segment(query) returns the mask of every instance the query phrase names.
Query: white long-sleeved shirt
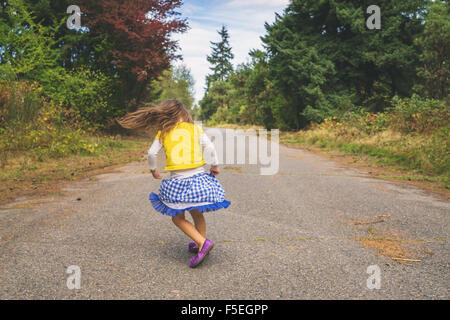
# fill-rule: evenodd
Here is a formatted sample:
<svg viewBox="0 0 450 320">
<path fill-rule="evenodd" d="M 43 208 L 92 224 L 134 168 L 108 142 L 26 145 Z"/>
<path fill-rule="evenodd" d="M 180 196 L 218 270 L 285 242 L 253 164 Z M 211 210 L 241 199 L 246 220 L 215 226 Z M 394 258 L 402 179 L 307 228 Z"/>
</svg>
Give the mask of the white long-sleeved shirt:
<svg viewBox="0 0 450 320">
<path fill-rule="evenodd" d="M 214 145 L 209 138 L 206 133 L 200 134 L 200 144 L 203 149 L 203 153 L 205 161 L 209 164 L 214 165 L 218 165 L 219 163 L 216 150 Z M 155 170 L 157 167 L 157 156 L 159 152 L 163 149 L 163 145 L 159 139 L 155 139 L 152 145 L 148 151 L 148 162 L 150 170 Z M 203 166 L 198 168 L 185 170 L 177 170 L 171 172 L 171 177 L 176 177 L 178 176 L 183 177 L 188 176 L 199 173 L 204 172 Z"/>
</svg>

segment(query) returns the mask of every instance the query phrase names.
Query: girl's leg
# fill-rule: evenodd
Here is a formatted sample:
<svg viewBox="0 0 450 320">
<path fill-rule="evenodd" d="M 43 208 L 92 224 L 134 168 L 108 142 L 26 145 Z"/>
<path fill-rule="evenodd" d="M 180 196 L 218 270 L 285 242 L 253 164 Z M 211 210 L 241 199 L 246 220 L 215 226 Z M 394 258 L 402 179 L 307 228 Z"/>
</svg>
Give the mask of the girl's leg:
<svg viewBox="0 0 450 320">
<path fill-rule="evenodd" d="M 185 214 L 183 213 L 171 218 L 173 222 L 173 223 L 179 228 L 195 242 L 199 245 L 199 250 L 201 250 L 206 239 L 196 228 L 195 226 L 185 219 Z"/>
<path fill-rule="evenodd" d="M 190 213 L 194 221 L 194 224 L 199 233 L 205 238 L 206 238 L 206 222 L 203 213 L 198 212 L 198 210 L 196 209 L 191 211 L 190 212 Z"/>
</svg>

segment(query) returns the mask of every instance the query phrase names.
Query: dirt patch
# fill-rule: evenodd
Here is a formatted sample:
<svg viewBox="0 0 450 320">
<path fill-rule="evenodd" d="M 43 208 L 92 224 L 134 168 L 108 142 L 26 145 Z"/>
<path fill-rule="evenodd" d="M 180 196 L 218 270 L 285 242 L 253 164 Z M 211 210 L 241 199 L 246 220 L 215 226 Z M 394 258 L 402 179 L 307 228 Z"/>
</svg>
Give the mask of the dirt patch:
<svg viewBox="0 0 450 320">
<path fill-rule="evenodd" d="M 112 150 L 107 154 L 96 157 L 74 156 L 61 159 L 53 159 L 40 163 L 36 164 L 37 169 L 20 171 L 20 176 L 2 181 L 0 185 L 0 207 L 12 202 L 19 197 L 25 197 L 29 200 L 39 199 L 54 194 L 59 194 L 63 185 L 70 181 L 78 181 L 86 179 L 91 180 L 95 180 L 94 176 L 102 174 L 116 172 L 117 169 L 127 163 L 140 160 L 140 156 L 145 153 L 148 146 L 148 140 L 142 140 L 132 146 L 116 150 Z M 138 141 L 139 139 L 133 140 Z"/>
<path fill-rule="evenodd" d="M 298 155 L 294 155 L 290 154 L 292 155 L 287 155 L 288 158 L 298 159 L 302 160 L 306 158 L 303 156 Z"/>
<path fill-rule="evenodd" d="M 400 237 L 394 232 L 387 232 L 380 236 L 357 239 L 363 247 L 375 250 L 381 256 L 389 258 L 397 263 L 404 265 L 413 266 L 418 263 L 420 263 L 425 259 L 432 257 L 435 254 L 425 246 L 425 240 L 415 239 L 405 239 L 404 237 Z"/>
<path fill-rule="evenodd" d="M 382 256 L 390 258 L 394 261 L 401 264 L 410 264 L 410 262 L 418 262 L 422 261 L 418 259 L 414 259 L 413 254 L 403 246 L 401 244 L 401 240 L 389 239 L 359 239 L 359 241 L 363 247 L 367 248 L 374 249 Z"/>
<path fill-rule="evenodd" d="M 388 220 L 386 219 L 390 217 L 390 215 L 388 214 L 385 214 L 381 215 L 377 215 L 374 219 L 370 220 L 355 221 L 353 224 L 356 225 L 368 225 L 385 222 Z"/>
<path fill-rule="evenodd" d="M 69 181 L 78 181 L 101 174 L 114 172 L 116 168 L 120 167 L 120 165 L 108 165 L 88 166 L 85 171 L 73 176 L 69 179 L 64 176 L 52 176 L 45 184 L 35 185 L 28 179 L 23 179 L 5 182 L 2 189 L 8 188 L 9 189 L 7 193 L 3 192 L 0 195 L 0 204 L 4 205 L 12 202 L 19 197 L 25 197 L 30 200 L 39 199 L 44 196 L 47 196 L 53 194 L 57 194 L 61 192 L 61 187 Z"/>
<path fill-rule="evenodd" d="M 45 201 L 35 201 L 23 203 L 16 204 L 5 206 L 0 207 L 0 210 L 5 210 L 24 209 L 33 208 L 33 207 L 42 205 L 50 203 L 56 203 L 59 201 L 53 200 L 49 200 Z"/>
<path fill-rule="evenodd" d="M 416 239 L 409 239 L 405 236 L 400 237 L 397 232 L 389 231 L 380 232 L 371 225 L 367 230 L 369 236 L 365 238 L 361 238 L 355 239 L 365 248 L 375 250 L 379 255 L 390 259 L 397 263 L 405 265 L 412 266 L 416 263 L 420 263 L 422 259 L 433 255 L 433 253 L 424 246 L 424 240 Z"/>
<path fill-rule="evenodd" d="M 358 231 L 358 236 L 351 240 L 359 242 L 363 248 L 374 250 L 379 255 L 390 259 L 397 263 L 405 265 L 412 266 L 416 263 L 420 263 L 423 259 L 434 254 L 425 247 L 425 240 L 421 239 L 413 239 L 404 232 L 395 229 L 390 221 L 391 214 L 381 214 L 368 219 L 361 219 L 355 220 L 351 223 L 347 223 L 347 225 L 353 225 Z"/>
<path fill-rule="evenodd" d="M 222 168 L 225 170 L 229 170 L 239 173 L 243 173 L 243 168 L 239 167 L 226 166 Z"/>
</svg>

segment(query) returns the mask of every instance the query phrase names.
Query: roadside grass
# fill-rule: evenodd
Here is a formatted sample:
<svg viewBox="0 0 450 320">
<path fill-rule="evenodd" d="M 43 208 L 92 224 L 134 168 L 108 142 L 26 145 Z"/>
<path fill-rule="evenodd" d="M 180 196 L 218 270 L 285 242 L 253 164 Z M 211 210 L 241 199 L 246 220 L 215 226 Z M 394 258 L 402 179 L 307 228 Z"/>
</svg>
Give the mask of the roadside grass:
<svg viewBox="0 0 450 320">
<path fill-rule="evenodd" d="M 83 152 L 57 157 L 43 155 L 36 156 L 35 150 L 19 151 L 9 154 L 7 161 L 0 170 L 0 204 L 8 203 L 21 196 L 46 195 L 59 190 L 58 186 L 61 182 L 78 180 L 111 170 L 118 165 L 141 160 L 151 142 L 149 138 L 139 137 L 130 137 L 118 138 L 107 136 L 88 136 L 83 138 L 89 145 L 96 146 L 94 151 L 87 153 Z"/>
<path fill-rule="evenodd" d="M 408 182 L 425 183 L 431 186 L 426 188 L 435 191 L 442 190 L 446 193 L 450 188 L 450 139 L 445 128 L 431 134 L 403 133 L 390 129 L 383 130 L 375 133 L 367 133 L 345 124 L 337 122 L 330 125 L 330 121 L 323 124 L 314 126 L 308 129 L 295 132 L 280 131 L 280 142 L 289 146 L 298 147 L 353 159 L 351 164 L 357 163 L 375 169 L 377 177 L 382 179 Z M 248 130 L 249 129 L 262 129 L 262 127 L 233 124 L 221 124 L 213 126 L 219 128 Z"/>
<path fill-rule="evenodd" d="M 282 132 L 279 139 L 282 143 L 315 148 L 327 152 L 337 151 L 341 154 L 351 156 L 369 165 L 379 167 L 405 171 L 405 174 L 395 175 L 385 173 L 378 174 L 380 178 L 395 180 L 414 181 L 420 182 L 424 181 L 436 184 L 439 188 L 450 189 L 450 161 L 449 140 L 448 136 L 438 133 L 431 135 L 400 133 L 390 129 L 375 133 L 367 134 L 344 124 L 329 126 L 325 124 L 297 132 Z"/>
<path fill-rule="evenodd" d="M 256 125 L 250 125 L 234 124 L 222 123 L 218 124 L 214 123 L 207 123 L 203 126 L 209 127 L 220 128 L 224 129 L 228 129 L 239 130 L 239 129 L 244 130 L 248 130 L 252 129 L 257 131 L 258 130 L 266 129 L 262 126 Z"/>
<path fill-rule="evenodd" d="M 280 132 L 280 142 L 293 147 L 299 147 L 327 153 L 332 157 L 351 165 L 357 162 L 356 166 L 370 167 L 371 171 L 375 171 L 377 177 L 392 180 L 406 181 L 423 187 L 447 195 L 450 188 L 450 99 L 439 100 L 424 98 L 414 94 L 409 98 L 394 97 L 388 107 L 382 112 L 372 113 L 361 107 L 354 107 L 345 111 L 338 112 L 318 123 L 313 122 L 308 128 L 295 132 Z M 211 123 L 219 127 L 234 129 L 248 129 L 261 127 L 235 124 L 221 124 Z"/>
<path fill-rule="evenodd" d="M 93 123 L 81 121 L 73 109 L 53 101 L 42 95 L 42 87 L 37 83 L 31 83 L 27 81 L 10 81 L 0 80 L 0 205 L 22 196 L 47 195 L 52 192 L 58 192 L 58 186 L 60 182 L 92 177 L 94 175 L 111 169 L 111 167 L 140 159 L 151 141 L 151 133 L 134 131 L 132 136 L 110 136 Z"/>
</svg>

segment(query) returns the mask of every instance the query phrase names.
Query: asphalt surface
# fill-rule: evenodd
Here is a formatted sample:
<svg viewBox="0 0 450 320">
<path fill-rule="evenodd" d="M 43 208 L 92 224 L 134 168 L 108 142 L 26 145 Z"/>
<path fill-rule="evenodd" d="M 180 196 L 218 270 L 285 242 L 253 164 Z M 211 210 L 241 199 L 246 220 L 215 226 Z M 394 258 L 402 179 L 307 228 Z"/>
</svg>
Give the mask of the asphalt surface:
<svg viewBox="0 0 450 320">
<path fill-rule="evenodd" d="M 223 165 L 219 177 L 232 204 L 228 209 L 207 213 L 208 238 L 215 242 L 215 247 L 202 265 L 195 269 L 189 268 L 188 261 L 192 255 L 187 251 L 188 238 L 172 224 L 171 219 L 154 211 L 147 199 L 150 192 L 157 190 L 160 182 L 151 178 L 145 160 L 124 166 L 114 173 L 104 174 L 90 180 L 68 183 L 63 194 L 40 200 L 20 199 L 0 210 L 0 299 L 449 299 L 450 278 L 449 273 L 449 223 L 450 201 L 441 200 L 414 187 L 371 178 L 356 169 L 345 168 L 326 159 L 301 150 L 281 146 L 278 173 L 274 175 L 260 175 L 260 166 L 247 164 Z M 375 235 L 412 240 L 407 242 L 396 242 L 409 251 L 407 257 L 417 261 L 400 264 L 355 240 Z M 81 270 L 81 288 L 70 290 L 67 285 L 67 267 L 76 265 Z M 367 268 L 374 265 L 380 268 L 380 289 L 369 289 Z"/>
</svg>

